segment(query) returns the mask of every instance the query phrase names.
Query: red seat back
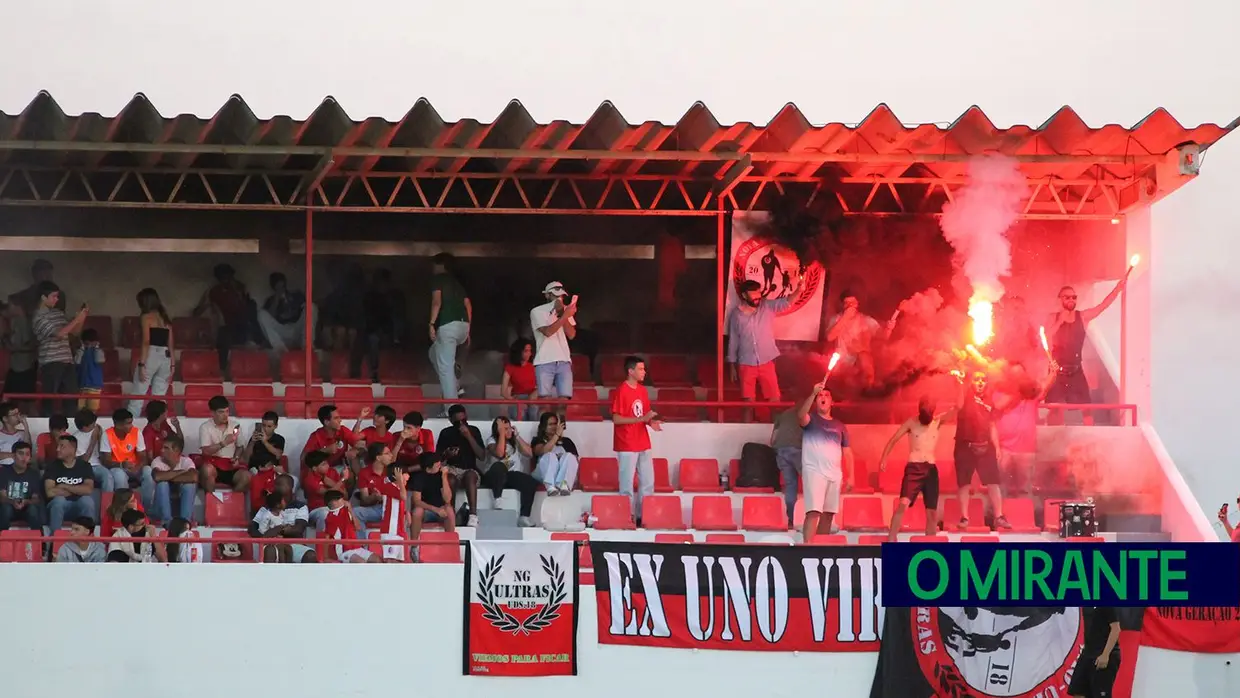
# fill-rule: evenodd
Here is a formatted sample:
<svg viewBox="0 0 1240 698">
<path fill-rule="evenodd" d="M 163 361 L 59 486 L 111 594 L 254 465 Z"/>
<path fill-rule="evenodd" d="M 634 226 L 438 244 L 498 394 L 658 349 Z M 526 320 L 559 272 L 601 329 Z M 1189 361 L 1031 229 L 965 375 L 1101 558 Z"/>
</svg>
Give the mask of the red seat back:
<svg viewBox="0 0 1240 698">
<path fill-rule="evenodd" d="M 421 381 L 417 364 L 410 358 L 409 353 L 405 351 L 384 350 L 380 352 L 378 369 L 381 382 L 385 384 L 419 385 Z"/>
<path fill-rule="evenodd" d="M 175 346 L 180 349 L 209 349 L 215 345 L 215 339 L 210 320 L 205 317 L 179 317 L 172 320 L 172 328 Z"/>
<path fill-rule="evenodd" d="M 275 405 L 273 394 L 273 389 L 271 385 L 235 385 L 234 390 L 234 395 L 231 401 L 231 413 L 240 418 L 260 418 L 267 411 L 274 409 Z"/>
<path fill-rule="evenodd" d="M 865 534 L 858 537 L 858 545 L 881 545 L 889 541 L 886 535 Z"/>
<path fill-rule="evenodd" d="M 88 315 L 83 325 L 83 330 L 88 329 L 94 329 L 98 333 L 101 347 L 109 350 L 115 346 L 115 337 L 113 319 L 110 315 Z"/>
<path fill-rule="evenodd" d="M 588 533 L 582 532 L 553 532 L 549 538 L 554 541 L 569 541 L 580 542 L 581 544 L 577 546 L 578 550 L 578 565 L 581 570 L 588 570 L 593 569 L 592 556 L 589 544 L 590 539 Z"/>
<path fill-rule="evenodd" d="M 22 542 L 15 542 L 11 540 L 4 540 L 23 536 L 40 535 L 35 532 L 28 530 L 11 530 L 0 531 L 0 562 L 41 562 L 45 561 L 42 554 L 42 543 L 30 541 Z"/>
<path fill-rule="evenodd" d="M 594 527 L 599 530 L 631 530 L 635 528 L 632 515 L 630 497 L 622 495 L 595 495 L 591 502 L 591 513 L 597 520 Z"/>
<path fill-rule="evenodd" d="M 777 496 L 751 495 L 743 497 L 742 504 L 742 528 L 747 530 L 764 531 L 785 531 L 789 529 L 786 513 L 785 504 L 782 498 Z"/>
<path fill-rule="evenodd" d="M 648 381 L 654 385 L 671 387 L 692 385 L 688 357 L 684 355 L 674 354 L 676 355 L 654 355 L 647 357 Z"/>
<path fill-rule="evenodd" d="M 193 418 L 209 417 L 211 413 L 208 404 L 212 397 L 224 395 L 224 389 L 221 383 L 203 384 L 185 385 L 184 390 L 184 415 Z"/>
<path fill-rule="evenodd" d="M 247 528 L 249 521 L 246 511 L 246 494 L 217 489 L 213 493 L 204 495 L 205 521 L 208 526 L 217 527 Z"/>
<path fill-rule="evenodd" d="M 588 492 L 617 492 L 619 488 L 619 475 L 618 462 L 616 458 L 585 457 L 579 460 L 578 481 L 578 489 Z"/>
<path fill-rule="evenodd" d="M 222 377 L 219 364 L 218 352 L 211 350 L 188 349 L 180 352 L 179 360 L 181 379 L 186 383 L 221 381 Z"/>
<path fill-rule="evenodd" d="M 653 458 L 654 480 L 654 491 L 657 493 L 670 493 L 674 491 L 670 478 L 670 466 L 667 458 Z M 635 484 L 637 479 L 635 474 Z"/>
<path fill-rule="evenodd" d="M 358 385 L 342 386 L 338 385 L 333 392 L 332 402 L 337 405 L 340 416 L 347 420 L 356 420 L 365 406 L 373 408 L 374 396 L 370 385 Z"/>
<path fill-rule="evenodd" d="M 718 461 L 714 459 L 688 458 L 681 458 L 679 472 L 679 479 L 680 489 L 685 492 L 718 492 L 722 491 Z"/>
<path fill-rule="evenodd" d="M 676 495 L 656 495 L 646 496 L 642 501 L 642 522 L 643 528 L 655 530 L 681 530 L 685 529 L 680 497 Z"/>
<path fill-rule="evenodd" d="M 331 382 L 336 385 L 371 385 L 371 370 L 368 360 L 363 357 L 358 376 L 352 376 L 350 370 L 350 357 L 348 352 L 336 352 L 331 355 L 329 362 L 329 377 Z"/>
<path fill-rule="evenodd" d="M 141 344 L 141 324 L 140 319 L 136 316 L 126 316 L 121 319 L 120 326 L 120 346 L 131 349 L 140 348 Z"/>
<path fill-rule="evenodd" d="M 284 404 L 285 415 L 291 418 L 314 418 L 319 405 L 325 404 L 322 385 L 311 385 L 309 396 L 311 403 L 308 409 L 304 401 L 307 396 L 304 385 L 285 385 Z"/>
<path fill-rule="evenodd" d="M 303 351 L 290 351 L 280 355 L 280 378 L 283 383 L 290 384 L 304 383 L 307 373 L 306 358 Z M 312 354 L 311 373 L 312 381 L 316 381 L 321 372 L 317 364 L 318 362 L 317 355 Z"/>
<path fill-rule="evenodd" d="M 737 529 L 732 510 L 731 498 L 726 495 L 703 495 L 694 497 L 692 507 L 692 525 L 694 529 L 702 530 L 733 531 Z"/>
<path fill-rule="evenodd" d="M 659 388 L 652 407 L 657 413 L 671 421 L 690 422 L 698 422 L 703 419 L 698 407 L 690 406 L 674 406 L 660 405 L 660 402 L 692 402 L 697 401 L 696 392 L 691 388 Z"/>
<path fill-rule="evenodd" d="M 710 533 L 705 536 L 705 542 L 709 544 L 746 544 L 747 540 L 744 534 L 740 533 Z"/>
<path fill-rule="evenodd" d="M 814 533 L 809 544 L 816 545 L 846 545 L 848 541 L 846 536 L 842 534 L 820 534 Z"/>
<path fill-rule="evenodd" d="M 996 535 L 965 535 L 960 538 L 960 542 L 965 543 L 995 543 L 1000 542 L 1000 537 Z"/>
<path fill-rule="evenodd" d="M 694 543 L 695 541 L 693 534 L 687 533 L 659 533 L 655 535 L 654 542 L 659 543 L 672 543 L 677 544 Z"/>
<path fill-rule="evenodd" d="M 246 349 L 232 349 L 229 354 L 229 375 L 232 382 L 237 383 L 272 383 L 271 361 L 268 352 L 262 350 Z"/>
<path fill-rule="evenodd" d="M 385 387 L 382 401 L 393 408 L 400 417 L 412 411 L 416 411 L 425 415 L 425 407 L 422 401 L 423 393 L 421 386 L 389 386 Z"/>
<path fill-rule="evenodd" d="M 420 533 L 419 541 L 427 544 L 419 545 L 419 560 L 423 563 L 460 563 L 462 559 L 462 553 L 459 536 L 456 532 L 436 531 L 424 531 Z"/>
<path fill-rule="evenodd" d="M 888 526 L 883 509 L 883 501 L 880 495 L 846 495 L 841 498 L 840 526 L 846 530 L 855 531 L 869 531 L 886 530 Z"/>
</svg>

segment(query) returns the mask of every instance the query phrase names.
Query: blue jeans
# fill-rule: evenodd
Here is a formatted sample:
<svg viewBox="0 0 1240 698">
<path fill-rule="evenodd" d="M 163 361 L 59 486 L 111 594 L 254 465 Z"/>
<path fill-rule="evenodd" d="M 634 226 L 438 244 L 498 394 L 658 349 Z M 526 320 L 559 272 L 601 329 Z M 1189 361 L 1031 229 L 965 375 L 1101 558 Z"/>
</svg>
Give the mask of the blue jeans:
<svg viewBox="0 0 1240 698">
<path fill-rule="evenodd" d="M 618 452 L 617 456 L 619 463 L 619 493 L 630 497 L 635 518 L 641 518 L 641 508 L 642 498 L 654 494 L 654 471 L 652 453 L 651 449 L 639 452 Z M 639 489 L 635 496 L 634 489 L 634 475 L 636 471 Z"/>
<path fill-rule="evenodd" d="M 534 365 L 539 397 L 550 397 L 571 398 L 573 393 L 572 364 L 568 361 L 559 361 L 550 363 Z"/>
<path fill-rule="evenodd" d="M 577 473 L 579 465 L 578 458 L 572 454 L 565 452 L 561 447 L 545 454 L 537 459 L 534 476 L 548 487 L 558 487 L 563 483 L 565 487 L 571 489 L 575 486 Z"/>
<path fill-rule="evenodd" d="M 518 405 L 509 405 L 507 408 L 507 413 L 510 420 L 515 421 L 531 421 L 535 422 L 539 420 L 539 409 L 537 405 L 529 402 L 537 396 L 529 394 L 514 394 L 513 398 L 523 402 L 520 412 L 524 414 L 519 414 Z"/>
<path fill-rule="evenodd" d="M 459 386 L 455 371 L 458 347 L 463 345 L 469 334 L 469 323 L 462 321 L 453 321 L 436 328 L 436 338 L 428 352 L 431 363 L 438 377 L 444 401 L 442 412 L 446 413 L 446 409 L 458 396 Z"/>
<path fill-rule="evenodd" d="M 150 510 L 152 514 L 152 518 L 166 523 L 172 519 L 171 493 L 173 486 L 179 489 L 179 517 L 192 522 L 197 491 L 197 483 L 185 483 L 175 484 L 171 482 L 165 481 L 154 483 L 153 505 Z"/>
<path fill-rule="evenodd" d="M 66 518 L 75 518 L 87 516 L 97 521 L 97 511 L 92 497 L 80 496 L 75 501 L 62 496 L 52 497 L 48 503 L 47 508 L 49 529 L 54 535 L 63 525 Z"/>
<path fill-rule="evenodd" d="M 0 531 L 7 530 L 14 521 L 23 521 L 33 532 L 42 532 L 44 517 L 43 504 L 35 502 L 29 502 L 20 512 L 10 503 L 0 504 Z"/>
<path fill-rule="evenodd" d="M 368 506 L 354 506 L 354 512 L 363 523 L 367 524 L 382 521 L 384 508 L 382 503 Z"/>
<path fill-rule="evenodd" d="M 785 447 L 776 450 L 777 465 L 783 477 L 785 501 L 790 528 L 794 517 L 795 507 L 799 492 L 799 476 L 802 466 L 802 449 L 794 447 Z"/>
<path fill-rule="evenodd" d="M 144 510 L 151 511 L 155 503 L 156 484 L 153 475 L 153 469 L 149 466 L 143 466 L 139 474 L 132 476 L 121 467 L 115 467 L 108 470 L 108 474 L 112 480 L 112 486 L 109 488 L 105 480 L 104 491 L 114 491 L 118 489 L 132 488 L 133 483 L 138 485 Z"/>
</svg>

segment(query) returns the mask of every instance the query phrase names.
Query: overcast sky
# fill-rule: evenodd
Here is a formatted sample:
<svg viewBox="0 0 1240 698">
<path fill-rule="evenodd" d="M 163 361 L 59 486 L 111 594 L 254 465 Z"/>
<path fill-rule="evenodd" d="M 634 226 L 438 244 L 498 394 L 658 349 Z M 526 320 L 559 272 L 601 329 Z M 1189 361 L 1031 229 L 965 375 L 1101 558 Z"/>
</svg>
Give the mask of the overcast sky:
<svg viewBox="0 0 1240 698">
<path fill-rule="evenodd" d="M 612 100 L 629 121 L 675 121 L 696 100 L 703 100 L 721 120 L 766 123 L 785 102 L 795 101 L 813 122 L 858 121 L 876 104 L 886 101 L 904 121 L 949 122 L 974 102 L 999 123 L 1039 124 L 1063 104 L 1072 104 L 1089 124 L 1134 122 L 1161 104 L 1184 122 L 1227 120 L 1240 113 L 1234 30 L 1240 23 L 1240 4 L 1223 0 L 1041 0 L 1037 3 L 912 0 L 745 2 L 740 0 L 468 2 L 297 0 L 127 1 L 1 0 L 0 44 L 6 57 L 0 73 L 0 111 L 20 111 L 39 90 L 49 90 L 67 112 L 116 113 L 136 92 L 144 92 L 163 113 L 211 114 L 233 93 L 241 94 L 261 118 L 281 113 L 304 119 L 326 94 L 334 96 L 354 119 L 378 115 L 398 120 L 419 96 L 429 98 L 445 118 L 493 119 L 509 99 L 518 98 L 538 120 L 584 120 L 602 100 Z"/>
</svg>

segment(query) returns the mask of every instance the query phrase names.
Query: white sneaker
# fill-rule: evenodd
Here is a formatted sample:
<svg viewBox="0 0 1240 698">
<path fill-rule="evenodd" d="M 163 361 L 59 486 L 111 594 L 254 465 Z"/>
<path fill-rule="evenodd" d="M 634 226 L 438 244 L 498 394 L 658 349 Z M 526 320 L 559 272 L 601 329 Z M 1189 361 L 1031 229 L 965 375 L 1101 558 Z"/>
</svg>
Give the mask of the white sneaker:
<svg viewBox="0 0 1240 698">
<path fill-rule="evenodd" d="M 555 497 L 560 494 L 559 490 L 556 486 L 552 485 L 545 485 L 546 495 L 549 497 Z"/>
<path fill-rule="evenodd" d="M 477 527 L 479 524 L 478 517 L 472 513 L 468 518 L 467 525 L 469 527 Z"/>
<path fill-rule="evenodd" d="M 534 527 L 535 525 L 530 517 L 525 516 L 521 516 L 518 520 L 519 526 L 524 528 L 527 527 Z"/>
<path fill-rule="evenodd" d="M 558 489 L 561 496 L 570 496 L 572 489 L 566 482 L 562 482 L 558 484 Z"/>
</svg>

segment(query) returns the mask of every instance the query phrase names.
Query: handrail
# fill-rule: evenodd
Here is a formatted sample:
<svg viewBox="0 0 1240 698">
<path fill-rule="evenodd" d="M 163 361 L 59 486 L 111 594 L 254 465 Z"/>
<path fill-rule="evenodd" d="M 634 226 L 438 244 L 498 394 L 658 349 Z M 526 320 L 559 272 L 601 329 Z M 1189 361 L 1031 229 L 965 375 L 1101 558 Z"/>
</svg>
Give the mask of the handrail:
<svg viewBox="0 0 1240 698">
<path fill-rule="evenodd" d="M 540 398 L 529 400 L 512 400 L 500 398 L 449 398 L 430 396 L 400 397 L 401 402 L 412 402 L 440 405 L 458 404 L 466 406 L 475 405 L 568 405 L 598 407 L 608 407 L 613 403 L 608 400 L 591 400 L 552 398 Z M 785 401 L 773 402 L 738 400 L 661 400 L 656 397 L 651 400 L 652 405 L 668 407 L 693 407 L 705 409 L 734 409 L 773 408 L 784 409 L 798 406 L 797 402 Z M 306 406 L 320 404 L 369 406 L 382 403 L 388 398 L 370 397 L 319 397 L 304 395 L 297 398 L 274 396 L 270 399 L 273 404 L 300 403 Z M 1121 410 L 1132 412 L 1132 424 L 1138 424 L 1138 405 L 1130 403 L 1101 403 L 1095 404 L 1039 403 L 1040 408 L 1070 411 L 1086 411 Z M 206 396 L 109 394 L 89 395 L 91 400 L 107 400 L 120 401 L 160 399 L 166 401 L 204 400 Z M 2 393 L 0 397 L 5 400 L 80 400 L 85 396 L 78 394 L 33 393 Z M 902 407 L 913 411 L 917 403 L 863 402 L 840 401 L 834 404 L 838 408 L 873 407 Z"/>
<path fill-rule="evenodd" d="M 350 543 L 393 545 L 458 545 L 467 542 L 467 538 L 458 540 L 386 539 L 284 538 L 257 538 L 246 535 L 212 535 L 207 537 L 175 538 L 163 536 L 156 537 L 100 536 L 62 537 L 48 536 L 31 531 L 28 536 L 23 529 L 9 529 L 0 540 L 0 545 L 26 543 L 48 543 L 89 542 L 112 543 L 121 542 L 191 544 L 197 543 L 250 544 L 273 544 L 332 545 Z"/>
</svg>

